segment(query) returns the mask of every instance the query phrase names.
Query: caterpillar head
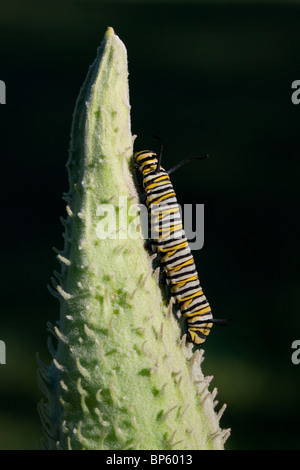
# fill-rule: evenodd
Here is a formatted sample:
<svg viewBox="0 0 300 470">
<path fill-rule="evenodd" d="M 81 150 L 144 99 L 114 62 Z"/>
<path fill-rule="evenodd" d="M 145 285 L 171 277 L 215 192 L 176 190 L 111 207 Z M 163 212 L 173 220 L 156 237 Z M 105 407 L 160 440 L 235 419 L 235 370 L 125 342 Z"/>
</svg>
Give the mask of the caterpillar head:
<svg viewBox="0 0 300 470">
<path fill-rule="evenodd" d="M 157 154 L 149 150 L 145 150 L 147 151 L 143 151 L 135 153 L 133 157 L 134 161 L 138 168 L 144 175 L 151 172 L 156 173 L 157 171 L 158 161 Z"/>
</svg>

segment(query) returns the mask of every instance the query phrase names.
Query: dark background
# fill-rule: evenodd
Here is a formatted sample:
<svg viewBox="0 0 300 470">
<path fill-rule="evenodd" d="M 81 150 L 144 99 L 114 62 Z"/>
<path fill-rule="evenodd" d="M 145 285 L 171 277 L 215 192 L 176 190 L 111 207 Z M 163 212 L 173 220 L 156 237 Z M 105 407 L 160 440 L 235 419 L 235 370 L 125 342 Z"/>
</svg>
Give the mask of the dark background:
<svg viewBox="0 0 300 470">
<path fill-rule="evenodd" d="M 299 135 L 300 107 L 291 103 L 291 83 L 300 78 L 300 10 L 297 4 L 247 3 L 191 3 L 70 1 L 27 1 L 1 1 L 0 32 L 0 79 L 6 82 L 8 104 L 0 106 L 1 197 L 1 302 L 0 337 L 7 345 L 7 365 L 0 365 L 0 449 L 34 449 L 41 434 L 36 405 L 41 396 L 36 379 L 36 351 L 48 362 L 46 322 L 58 320 L 59 306 L 46 287 L 57 264 L 52 246 L 62 247 L 62 228 L 59 217 L 66 214 L 62 193 L 68 189 L 66 168 L 71 120 L 76 98 L 107 27 L 111 25 L 127 47 L 133 134 L 137 134 L 135 151 L 158 146 L 149 136 L 152 131 L 164 139 L 164 166 L 168 168 L 189 155 L 209 153 L 210 159 L 188 165 L 174 174 L 172 179 L 180 203 L 205 203 L 205 241 L 203 249 L 194 253 L 200 277 L 216 318 L 234 315 L 229 328 L 215 327 L 206 344 L 204 372 L 215 377 L 213 383 L 218 389 L 220 403 L 228 404 L 221 426 L 232 428 L 232 436 L 227 442 L 226 449 L 299 449 L 300 391 L 300 367 L 291 363 L 291 343 L 300 337 L 299 301 Z"/>
</svg>

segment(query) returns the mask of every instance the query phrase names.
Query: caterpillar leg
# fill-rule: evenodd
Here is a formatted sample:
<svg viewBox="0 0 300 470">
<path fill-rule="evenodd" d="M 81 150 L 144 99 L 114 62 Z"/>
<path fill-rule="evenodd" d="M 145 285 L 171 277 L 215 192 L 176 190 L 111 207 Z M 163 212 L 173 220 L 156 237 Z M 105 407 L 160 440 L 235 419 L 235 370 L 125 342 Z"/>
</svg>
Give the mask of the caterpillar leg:
<svg viewBox="0 0 300 470">
<path fill-rule="evenodd" d="M 167 285 L 167 276 L 166 271 L 162 268 L 160 268 L 159 275 L 159 283 L 165 285 Z"/>
</svg>

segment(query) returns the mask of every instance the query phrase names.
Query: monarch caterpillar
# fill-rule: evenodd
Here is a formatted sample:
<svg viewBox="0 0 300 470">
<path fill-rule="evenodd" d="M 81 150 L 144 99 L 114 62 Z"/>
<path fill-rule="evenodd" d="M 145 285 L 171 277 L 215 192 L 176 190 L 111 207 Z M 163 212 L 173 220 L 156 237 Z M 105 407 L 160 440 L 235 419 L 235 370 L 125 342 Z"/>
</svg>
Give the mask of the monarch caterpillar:
<svg viewBox="0 0 300 470">
<path fill-rule="evenodd" d="M 157 253 L 161 260 L 161 264 L 166 274 L 167 282 L 170 287 L 171 295 L 175 298 L 181 312 L 187 323 L 187 340 L 197 346 L 204 343 L 214 323 L 221 323 L 225 321 L 213 319 L 211 309 L 201 287 L 193 256 L 184 232 L 178 204 L 173 186 L 170 180 L 169 174 L 192 159 L 201 159 L 197 157 L 190 157 L 167 171 L 161 168 L 162 146 L 161 142 L 159 155 L 149 150 L 142 151 L 135 153 L 133 158 L 143 178 L 143 185 L 146 195 L 146 203 L 152 230 L 151 237 L 152 250 Z"/>
</svg>

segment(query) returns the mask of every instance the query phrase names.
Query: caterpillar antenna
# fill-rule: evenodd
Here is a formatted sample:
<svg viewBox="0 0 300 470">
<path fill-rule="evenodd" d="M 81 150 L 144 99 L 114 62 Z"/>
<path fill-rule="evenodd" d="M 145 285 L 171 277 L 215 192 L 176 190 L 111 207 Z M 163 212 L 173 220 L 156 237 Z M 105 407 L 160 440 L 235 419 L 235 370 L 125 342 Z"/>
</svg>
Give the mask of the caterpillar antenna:
<svg viewBox="0 0 300 470">
<path fill-rule="evenodd" d="M 187 163 L 188 163 L 193 160 L 202 160 L 207 158 L 210 156 L 207 154 L 202 157 L 197 157 L 195 156 L 189 157 L 186 159 L 180 162 L 167 171 L 167 172 L 169 175 Z"/>
<path fill-rule="evenodd" d="M 159 171 L 161 164 L 163 148 L 163 142 L 161 138 L 153 134 L 151 134 L 151 136 L 160 142 L 160 148 L 158 157 L 158 161 L 157 166 L 155 172 L 155 173 L 159 172 Z"/>
</svg>

